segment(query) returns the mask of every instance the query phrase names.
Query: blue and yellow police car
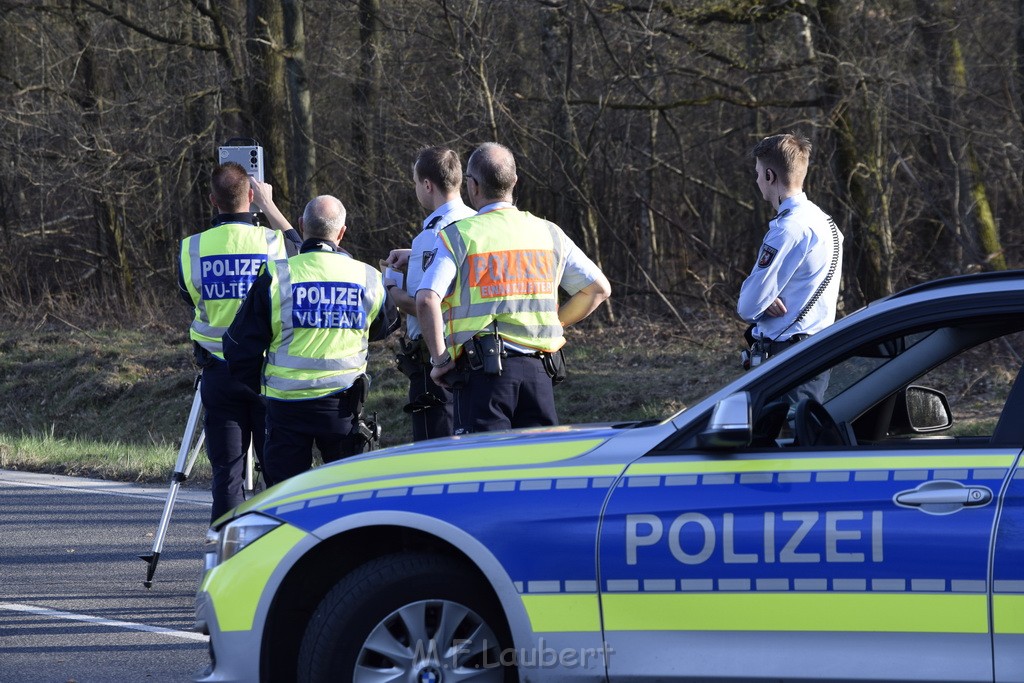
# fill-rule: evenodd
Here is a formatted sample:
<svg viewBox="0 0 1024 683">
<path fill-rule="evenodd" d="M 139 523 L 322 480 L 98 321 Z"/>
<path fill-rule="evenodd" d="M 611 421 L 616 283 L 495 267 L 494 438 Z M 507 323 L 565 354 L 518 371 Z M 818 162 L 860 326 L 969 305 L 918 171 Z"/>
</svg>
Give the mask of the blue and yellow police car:
<svg viewBox="0 0 1024 683">
<path fill-rule="evenodd" d="M 234 510 L 211 530 L 205 572 L 197 597 L 197 628 L 210 635 L 211 663 L 201 681 L 718 681 L 1024 681 L 1024 382 L 1019 373 L 1024 352 L 1024 271 L 956 277 L 920 285 L 870 305 L 815 336 L 788 348 L 707 398 L 662 422 L 586 425 L 471 435 L 392 448 L 318 468 L 272 488 Z M 829 383 L 823 400 L 784 401 L 788 392 L 825 372 Z"/>
</svg>

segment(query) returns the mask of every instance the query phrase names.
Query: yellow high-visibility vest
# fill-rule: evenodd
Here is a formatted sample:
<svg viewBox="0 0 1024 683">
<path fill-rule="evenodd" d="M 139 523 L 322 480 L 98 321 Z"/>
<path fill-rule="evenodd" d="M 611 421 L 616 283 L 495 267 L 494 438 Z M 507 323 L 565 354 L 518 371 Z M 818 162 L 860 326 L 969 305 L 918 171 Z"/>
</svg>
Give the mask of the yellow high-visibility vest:
<svg viewBox="0 0 1024 683">
<path fill-rule="evenodd" d="M 538 350 L 553 352 L 565 345 L 564 330 L 558 318 L 558 288 L 565 266 L 562 231 L 554 224 L 516 209 L 493 210 L 448 225 L 440 234 L 454 256 L 458 269 L 454 289 L 441 303 L 445 318 L 448 349 L 454 359 L 461 353 L 462 345 L 481 332 L 496 332 L 507 341 Z"/>
<path fill-rule="evenodd" d="M 262 267 L 269 259 L 286 258 L 284 238 L 279 231 L 242 223 L 225 223 L 182 240 L 180 256 L 184 282 L 195 306 L 194 318 L 190 328 L 190 338 L 223 361 L 222 338 Z"/>
<path fill-rule="evenodd" d="M 266 265 L 273 279 L 270 286 L 272 339 L 264 366 L 263 393 L 269 398 L 284 400 L 306 400 L 326 396 L 351 387 L 357 377 L 366 370 L 370 324 L 379 314 L 385 298 L 381 272 L 340 252 L 310 251 L 287 259 L 272 261 Z"/>
</svg>

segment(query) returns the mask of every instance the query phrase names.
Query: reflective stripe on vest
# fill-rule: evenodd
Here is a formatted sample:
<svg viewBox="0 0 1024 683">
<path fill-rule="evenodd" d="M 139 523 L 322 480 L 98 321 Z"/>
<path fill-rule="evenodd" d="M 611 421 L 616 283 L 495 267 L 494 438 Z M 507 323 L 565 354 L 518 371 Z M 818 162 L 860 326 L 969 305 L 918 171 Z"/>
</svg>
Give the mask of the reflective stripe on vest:
<svg viewBox="0 0 1024 683">
<path fill-rule="evenodd" d="M 184 281 L 195 306 L 194 319 L 190 328 L 190 337 L 205 349 L 219 358 L 224 359 L 221 340 L 264 263 L 270 258 L 284 258 L 286 254 L 283 237 L 279 231 L 241 223 L 229 223 L 220 225 L 182 240 L 181 259 Z"/>
<path fill-rule="evenodd" d="M 312 251 L 291 258 L 267 263 L 273 279 L 271 287 L 271 321 L 273 337 L 264 367 L 263 388 L 267 397 L 283 400 L 305 400 L 322 397 L 349 388 L 366 368 L 370 324 L 379 312 L 384 300 L 384 291 L 380 271 L 338 252 Z"/>
<path fill-rule="evenodd" d="M 458 270 L 454 291 L 444 299 L 448 350 L 456 358 L 463 344 L 481 332 L 494 330 L 507 341 L 546 351 L 555 351 L 564 344 L 563 328 L 558 319 L 558 287 L 565 266 L 562 233 L 554 224 L 517 210 L 496 210 L 461 220 L 446 227 L 440 234 L 453 254 Z"/>
</svg>

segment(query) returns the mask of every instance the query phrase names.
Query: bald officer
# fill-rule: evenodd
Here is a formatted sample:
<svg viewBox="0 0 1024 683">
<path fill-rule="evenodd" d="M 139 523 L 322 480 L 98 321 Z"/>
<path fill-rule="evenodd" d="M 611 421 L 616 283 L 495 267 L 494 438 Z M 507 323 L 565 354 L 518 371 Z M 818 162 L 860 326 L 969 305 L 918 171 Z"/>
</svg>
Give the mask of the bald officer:
<svg viewBox="0 0 1024 683">
<path fill-rule="evenodd" d="M 417 294 L 417 314 L 430 357 L 432 379 L 453 389 L 455 434 L 557 424 L 552 381 L 559 377 L 564 328 L 589 316 L 610 294 L 610 283 L 600 270 L 557 225 L 517 209 L 511 200 L 517 179 L 515 160 L 510 150 L 496 143 L 485 143 L 472 152 L 466 168 L 467 196 L 478 213 L 442 229 Z M 571 296 L 559 306 L 559 287 Z"/>
</svg>

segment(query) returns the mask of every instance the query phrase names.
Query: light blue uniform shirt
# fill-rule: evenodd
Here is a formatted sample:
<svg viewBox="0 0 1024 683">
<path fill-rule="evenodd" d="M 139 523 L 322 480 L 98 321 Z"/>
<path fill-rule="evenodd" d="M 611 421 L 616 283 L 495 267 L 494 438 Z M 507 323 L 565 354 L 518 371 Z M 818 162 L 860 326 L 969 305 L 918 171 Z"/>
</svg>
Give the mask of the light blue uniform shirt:
<svg viewBox="0 0 1024 683">
<path fill-rule="evenodd" d="M 842 265 L 842 235 L 832 224 L 828 215 L 808 199 L 805 192 L 787 198 L 780 204 L 777 216 L 770 222 L 754 268 L 741 287 L 737 310 L 741 318 L 755 324 L 754 337 L 764 336 L 773 341 L 785 341 L 797 334 L 815 334 L 835 321 Z M 788 312 L 783 316 L 775 318 L 764 314 L 775 298 L 781 298 Z M 827 284 L 803 317 L 797 320 L 831 270 L 832 274 Z"/>
<path fill-rule="evenodd" d="M 463 203 L 462 199 L 455 199 L 440 206 L 423 221 L 423 229 L 412 242 L 405 283 L 405 290 L 414 298 L 426 271 L 427 260 L 434 248 L 438 232 L 452 222 L 474 215 L 475 211 Z M 422 336 L 421 328 L 415 316 L 407 316 L 406 321 L 406 331 L 409 339 L 415 339 Z"/>
</svg>

